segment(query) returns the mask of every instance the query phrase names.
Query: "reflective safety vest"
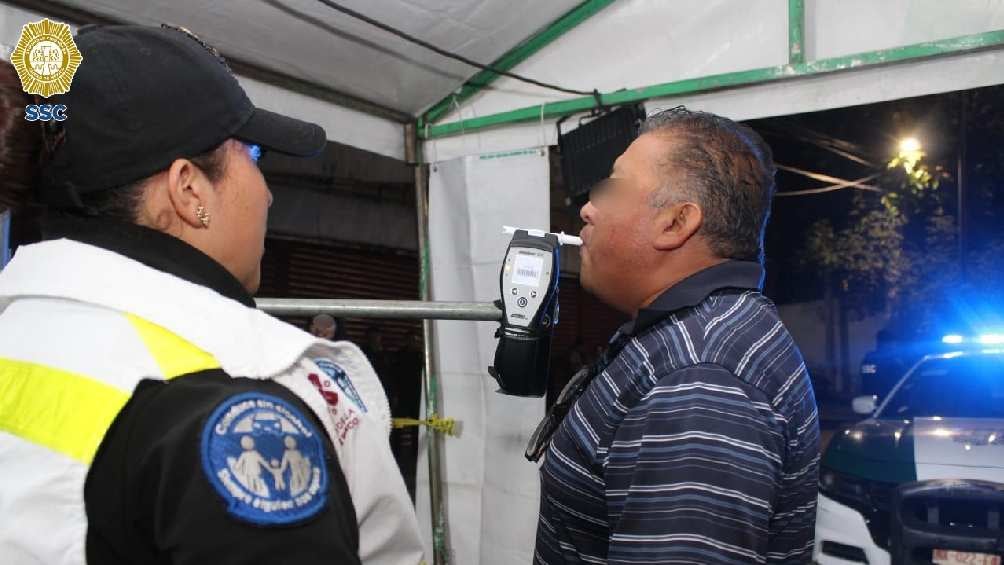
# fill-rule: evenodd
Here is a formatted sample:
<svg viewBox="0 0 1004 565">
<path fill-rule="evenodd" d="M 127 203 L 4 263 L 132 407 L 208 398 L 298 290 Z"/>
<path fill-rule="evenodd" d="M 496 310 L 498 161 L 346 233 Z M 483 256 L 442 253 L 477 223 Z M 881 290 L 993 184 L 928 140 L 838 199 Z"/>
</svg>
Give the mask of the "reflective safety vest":
<svg viewBox="0 0 1004 565">
<path fill-rule="evenodd" d="M 100 248 L 68 240 L 58 240 L 22 247 L 0 276 L 0 557 L 3 563 L 84 564 L 87 520 L 82 496 L 87 471 L 109 427 L 139 381 L 146 378 L 170 379 L 208 369 L 221 369 L 231 376 L 276 380 L 297 395 L 315 412 L 331 439 L 348 484 L 359 523 L 361 561 L 367 565 L 415 565 L 422 560 L 422 546 L 412 504 L 389 449 L 390 409 L 382 387 L 364 355 L 353 344 L 326 342 L 210 290 Z"/>
</svg>

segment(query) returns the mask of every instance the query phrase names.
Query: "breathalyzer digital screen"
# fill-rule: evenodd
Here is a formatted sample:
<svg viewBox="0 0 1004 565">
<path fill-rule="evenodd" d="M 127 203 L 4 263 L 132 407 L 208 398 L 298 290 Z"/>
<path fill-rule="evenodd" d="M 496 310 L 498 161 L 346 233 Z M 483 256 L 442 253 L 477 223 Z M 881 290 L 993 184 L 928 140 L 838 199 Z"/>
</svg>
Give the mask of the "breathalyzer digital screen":
<svg viewBox="0 0 1004 565">
<path fill-rule="evenodd" d="M 539 286 L 541 277 L 544 267 L 544 258 L 538 256 L 522 254 L 516 254 L 513 266 L 514 270 L 512 277 L 513 284 L 528 286 Z"/>
</svg>

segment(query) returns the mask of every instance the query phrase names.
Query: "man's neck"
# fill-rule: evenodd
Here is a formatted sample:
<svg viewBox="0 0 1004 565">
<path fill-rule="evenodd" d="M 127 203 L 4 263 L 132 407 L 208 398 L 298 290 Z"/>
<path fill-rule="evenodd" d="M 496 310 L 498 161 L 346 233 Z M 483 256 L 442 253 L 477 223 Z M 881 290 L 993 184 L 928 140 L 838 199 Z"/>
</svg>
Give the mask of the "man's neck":
<svg viewBox="0 0 1004 565">
<path fill-rule="evenodd" d="M 687 261 L 685 265 L 673 264 L 666 265 L 652 276 L 652 280 L 657 282 L 653 283 L 654 291 L 647 294 L 646 298 L 632 311 L 632 318 L 636 318 L 640 310 L 650 305 L 660 296 L 668 290 L 682 281 L 701 271 L 727 261 L 727 259 L 710 256 L 705 256 Z"/>
</svg>

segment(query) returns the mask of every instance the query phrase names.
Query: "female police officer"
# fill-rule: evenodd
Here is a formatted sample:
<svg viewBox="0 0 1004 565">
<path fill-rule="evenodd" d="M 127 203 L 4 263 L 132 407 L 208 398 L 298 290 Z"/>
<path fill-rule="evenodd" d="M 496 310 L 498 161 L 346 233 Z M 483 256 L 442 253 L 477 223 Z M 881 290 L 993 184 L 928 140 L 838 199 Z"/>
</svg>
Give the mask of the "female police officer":
<svg viewBox="0 0 1004 565">
<path fill-rule="evenodd" d="M 270 193 L 256 164 L 263 148 L 303 157 L 320 152 L 325 142 L 323 129 L 253 107 L 220 56 L 183 29 L 112 26 L 81 29 L 76 40 L 84 58 L 69 93 L 56 101 L 68 106 L 64 130 L 43 135 L 46 155 L 38 197 L 50 210 L 43 243 L 22 247 L 0 275 L 0 539 L 0 556 L 17 563 L 160 563 L 419 563 L 421 550 L 414 512 L 388 448 L 389 408 L 376 376 L 354 345 L 322 341 L 257 311 L 249 294 L 257 290 Z"/>
</svg>

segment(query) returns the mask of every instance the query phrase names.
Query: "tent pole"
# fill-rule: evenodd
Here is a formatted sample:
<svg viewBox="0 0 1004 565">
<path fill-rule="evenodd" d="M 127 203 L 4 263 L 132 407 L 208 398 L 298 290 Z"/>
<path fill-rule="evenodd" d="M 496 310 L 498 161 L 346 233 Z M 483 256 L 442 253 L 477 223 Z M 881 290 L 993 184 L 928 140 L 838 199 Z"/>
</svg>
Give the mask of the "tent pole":
<svg viewBox="0 0 1004 565">
<path fill-rule="evenodd" d="M 789 64 L 805 64 L 805 59 L 804 28 L 805 20 L 805 9 L 804 0 L 789 0 L 788 5 L 789 54 Z"/>
<path fill-rule="evenodd" d="M 419 298 L 425 302 L 431 299 L 431 276 L 428 229 L 429 214 L 428 191 L 428 166 L 423 162 L 416 123 L 405 125 L 405 145 L 406 161 L 414 167 L 414 176 L 420 277 L 419 284 Z M 433 565 L 445 565 L 449 563 L 448 528 L 445 505 L 441 431 L 427 430 L 431 519 L 432 529 Z M 434 340 L 434 329 L 431 320 L 423 319 L 424 364 L 423 379 L 426 402 L 426 418 L 439 417 L 441 410 L 441 397 L 433 352 Z"/>
</svg>

